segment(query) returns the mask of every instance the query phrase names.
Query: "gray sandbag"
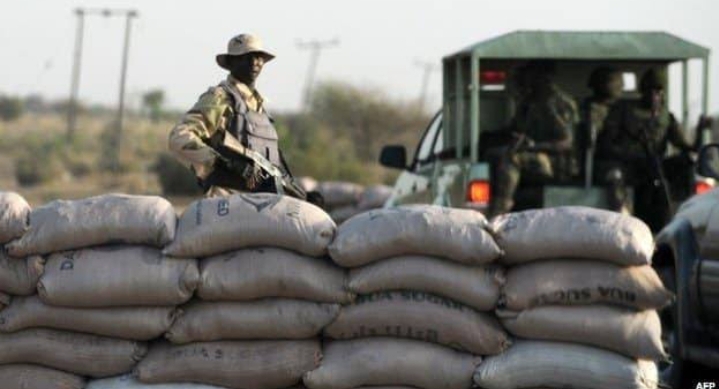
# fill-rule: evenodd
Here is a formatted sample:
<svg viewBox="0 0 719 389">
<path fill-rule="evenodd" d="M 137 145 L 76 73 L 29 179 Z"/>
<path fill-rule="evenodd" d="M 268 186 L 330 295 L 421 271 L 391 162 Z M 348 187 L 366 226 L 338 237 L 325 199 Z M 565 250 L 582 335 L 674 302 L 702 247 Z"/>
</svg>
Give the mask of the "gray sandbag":
<svg viewBox="0 0 719 389">
<path fill-rule="evenodd" d="M 509 345 L 509 339 L 494 316 L 486 313 L 481 313 L 459 303 L 440 297 L 416 291 L 402 291 L 398 292 L 382 292 L 370 295 L 359 296 L 354 304 L 343 307 L 337 319 L 324 329 L 324 335 L 331 338 L 343 340 L 376 336 L 380 336 L 415 339 L 439 344 L 477 355 L 493 355 L 503 352 Z"/>
<path fill-rule="evenodd" d="M 503 270 L 495 266 L 469 266 L 460 264 L 434 257 L 418 256 L 402 256 L 379 261 L 357 268 L 351 269 L 348 276 L 349 280 L 348 284 L 350 291 L 359 294 L 368 294 L 382 291 L 399 290 L 408 290 L 423 291 L 452 299 L 481 311 L 493 310 L 499 298 L 500 288 L 505 279 Z"/>
<path fill-rule="evenodd" d="M 658 314 L 653 310 L 638 311 L 615 306 L 589 305 L 587 306 L 542 306 L 519 312 L 500 310 L 497 313 L 504 327 L 513 335 L 527 339 L 572 342 L 608 349 L 630 357 L 651 360 L 665 360 L 667 356 L 663 348 L 661 337 L 661 324 Z"/>
<path fill-rule="evenodd" d="M 11 298 L 10 296 L 4 293 L 0 293 L 0 310 L 4 309 L 4 308 L 10 304 Z"/>
<path fill-rule="evenodd" d="M 81 389 L 85 388 L 85 381 L 83 377 L 61 371 L 40 366 L 24 364 L 11 364 L 9 365 L 0 365 L 0 380 L 3 389 Z"/>
<path fill-rule="evenodd" d="M 154 344 L 147 355 L 136 367 L 135 374 L 140 382 L 147 383 L 190 382 L 223 386 L 232 389 L 279 389 L 297 384 L 304 373 L 313 369 L 317 366 L 321 357 L 319 340 L 260 340 L 258 341 L 237 341 L 201 342 L 175 346 L 165 343 Z"/>
<path fill-rule="evenodd" d="M 263 246 L 281 247 L 311 256 L 321 256 L 327 252 L 327 247 L 335 235 L 336 226 L 328 214 L 315 205 L 290 197 L 267 193 L 241 193 L 225 197 L 206 198 L 193 202 L 185 211 L 179 221 L 177 237 L 165 250 L 166 254 L 177 257 L 204 257 L 250 247 Z"/>
<path fill-rule="evenodd" d="M 0 192 L 0 245 L 20 237 L 28 230 L 28 219 L 31 211 L 31 207 L 23 197 L 16 193 L 12 192 Z"/>
<path fill-rule="evenodd" d="M 346 277 L 345 272 L 328 260 L 308 257 L 286 250 L 274 248 L 256 248 L 227 253 L 200 261 L 201 280 L 197 293 L 200 298 L 206 300 L 226 300 L 242 301 L 270 297 L 281 297 L 331 303 L 345 303 L 351 301 L 353 296 L 346 288 Z"/>
<path fill-rule="evenodd" d="M 190 299 L 199 281 L 199 272 L 196 259 L 179 259 L 164 257 L 159 249 L 143 246 L 105 246 L 80 250 L 50 254 L 45 267 L 45 271 L 38 284 L 38 293 L 43 302 L 52 305 L 75 307 L 151 306 L 166 306 L 180 304 Z"/>
<path fill-rule="evenodd" d="M 338 224 L 340 224 L 356 215 L 361 212 L 356 206 L 345 206 L 332 210 L 330 213 L 330 215 L 334 221 Z"/>
<path fill-rule="evenodd" d="M 427 342 L 393 338 L 368 338 L 345 341 L 337 341 L 326 344 L 321 365 L 318 369 L 306 373 L 302 381 L 309 389 L 349 389 L 362 386 L 403 385 L 426 389 L 469 389 L 472 385 L 472 375 L 482 358 Z"/>
<path fill-rule="evenodd" d="M 650 263 L 654 248 L 653 236 L 649 228 L 640 220 L 631 216 L 594 208 L 575 206 L 556 207 L 501 215 L 493 219 L 491 224 L 497 243 L 506 252 L 501 261 L 505 264 L 517 264 L 538 259 L 571 258 L 582 258 L 609 261 L 621 265 L 644 265 Z"/>
<path fill-rule="evenodd" d="M 340 309 L 338 304 L 324 304 L 300 300 L 278 299 L 265 299 L 246 302 L 221 302 L 193 301 L 182 307 L 180 315 L 166 334 L 166 338 L 174 343 L 181 344 L 202 341 L 254 339 L 305 339 L 315 337 L 338 315 Z"/>
<path fill-rule="evenodd" d="M 9 243 L 7 249 L 11 256 L 19 257 L 35 254 L 42 254 L 91 246 L 117 243 L 147 245 L 161 248 L 175 237 L 176 215 L 171 204 L 165 199 L 154 196 L 138 196 L 119 194 L 108 194 L 79 200 L 57 200 L 35 209 L 30 214 L 30 228 L 21 238 Z"/>
<path fill-rule="evenodd" d="M 597 303 L 603 303 L 623 306 L 636 309 L 660 309 L 671 303 L 674 297 L 663 285 L 655 270 L 650 265 L 623 267 L 606 262 L 586 260 L 548 260 L 528 263 L 510 268 L 507 272 L 507 281 L 502 290 L 499 306 L 514 311 L 519 311 L 542 305 L 583 305 Z"/>
<path fill-rule="evenodd" d="M 38 327 L 80 332 L 124 339 L 137 340 L 149 340 L 161 336 L 169 329 L 172 324 L 177 312 L 175 307 L 122 307 L 100 308 L 73 308 L 52 306 L 45 304 L 36 296 L 28 297 L 14 297 L 10 305 L 0 312 L 0 332 L 14 332 L 30 328 Z"/>
<path fill-rule="evenodd" d="M 581 345 L 566 343 L 531 341 L 517 341 L 508 351 L 500 355 L 486 358 L 474 375 L 474 381 L 478 386 L 488 389 L 515 389 L 541 387 L 576 389 L 656 389 L 658 382 L 658 374 L 656 364 L 645 360 L 634 360 L 613 352 Z"/>
<path fill-rule="evenodd" d="M 144 384 L 140 382 L 131 374 L 127 374 L 119 376 L 89 381 L 85 389 L 225 389 L 225 388 L 217 386 L 189 383 L 178 383 L 156 384 Z"/>
<path fill-rule="evenodd" d="M 319 182 L 316 189 L 323 197 L 326 208 L 335 208 L 344 206 L 357 204 L 364 188 L 361 185 L 349 182 L 329 181 Z"/>
<path fill-rule="evenodd" d="M 384 185 L 377 185 L 366 188 L 361 194 L 359 202 L 356 207 L 361 210 L 368 210 L 378 208 L 382 208 L 387 200 L 391 197 L 393 191 L 392 187 Z"/>
<path fill-rule="evenodd" d="M 18 295 L 22 296 L 34 294 L 36 290 L 37 282 L 43 273 L 45 261 L 42 257 L 33 255 L 23 259 L 19 259 L 8 257 L 4 252 L 0 251 L 0 292 L 5 292 L 14 295 Z"/>
<path fill-rule="evenodd" d="M 336 238 L 329 247 L 330 255 L 335 262 L 344 267 L 357 267 L 379 260 L 404 255 L 423 255 L 436 256 L 467 264 L 476 265 L 489 263 L 498 258 L 501 252 L 486 229 L 487 225 L 485 217 L 475 210 L 455 209 L 432 205 L 414 205 L 385 209 L 374 210 L 357 215 L 340 226 Z"/>
<path fill-rule="evenodd" d="M 0 364 L 27 363 L 40 365 L 82 375 L 94 377 L 106 377 L 131 371 L 133 367 L 147 352 L 147 348 L 145 344 L 137 342 L 93 335 L 45 329 L 30 329 L 10 334 L 0 334 Z"/>
</svg>

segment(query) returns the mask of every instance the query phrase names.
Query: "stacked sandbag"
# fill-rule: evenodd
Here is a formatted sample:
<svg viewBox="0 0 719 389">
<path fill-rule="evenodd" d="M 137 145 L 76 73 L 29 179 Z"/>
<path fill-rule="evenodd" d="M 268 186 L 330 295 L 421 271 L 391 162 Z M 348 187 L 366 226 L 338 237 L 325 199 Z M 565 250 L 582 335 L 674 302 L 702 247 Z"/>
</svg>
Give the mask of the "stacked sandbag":
<svg viewBox="0 0 719 389">
<path fill-rule="evenodd" d="M 650 264 L 654 246 L 652 234 L 646 225 L 632 216 L 584 207 L 561 207 L 501 215 L 492 220 L 491 225 L 496 241 L 505 253 L 500 262 L 508 266 L 497 313 L 504 327 L 518 339 L 506 353 L 486 359 L 474 377 L 477 385 L 491 389 L 537 387 L 560 388 L 566 387 L 609 388 L 655 388 L 657 384 L 657 370 L 654 362 L 666 358 L 661 341 L 661 325 L 656 311 L 671 303 L 673 296 L 664 286 Z"/>
<path fill-rule="evenodd" d="M 341 225 L 336 238 L 329 248 L 332 259 L 341 266 L 349 268 L 349 289 L 359 295 L 355 302 L 343 306 L 338 317 L 323 330 L 325 337 L 334 340 L 326 345 L 321 367 L 305 375 L 304 384 L 311 389 L 349 388 L 365 386 L 407 386 L 419 388 L 468 388 L 472 386 L 472 373 L 481 360 L 480 355 L 497 355 L 510 345 L 507 336 L 492 313 L 498 300 L 503 277 L 500 269 L 491 264 L 502 254 L 488 232 L 486 218 L 476 211 L 451 209 L 437 206 L 409 206 L 390 209 L 375 210 L 355 216 Z"/>
<path fill-rule="evenodd" d="M 341 223 L 362 211 L 358 207 L 365 187 L 355 183 L 339 181 L 324 181 L 317 184 L 315 188 L 324 198 L 324 208 L 331 216 L 336 223 Z"/>
<path fill-rule="evenodd" d="M 0 191 L 0 245 L 4 244 L 23 235 L 28 228 L 28 218 L 31 211 L 31 208 L 25 199 L 18 194 L 13 192 L 6 192 Z"/>
<path fill-rule="evenodd" d="M 14 292 L 10 305 L 0 312 L 0 365 L 36 365 L 77 375 L 101 378 L 130 372 L 147 351 L 146 341 L 162 336 L 171 325 L 176 313 L 176 306 L 190 300 L 199 281 L 197 260 L 168 258 L 161 251 L 175 236 L 176 216 L 170 203 L 158 197 L 111 194 L 73 201 L 55 201 L 35 209 L 29 214 L 29 228 L 25 234 L 7 245 L 8 254 L 27 258 L 8 266 L 10 259 L 0 258 L 2 269 L 13 268 L 16 276 L 13 283 L 2 283 Z M 38 388 L 49 387 L 38 383 L 30 386 Z M 37 284 L 37 292 L 30 286 Z"/>
<path fill-rule="evenodd" d="M 316 368 L 321 356 L 319 336 L 323 328 L 335 319 L 339 311 L 339 303 L 351 302 L 353 296 L 346 288 L 345 272 L 326 258 L 327 247 L 335 234 L 336 225 L 323 210 L 311 204 L 288 197 L 265 193 L 258 193 L 200 200 L 190 205 L 180 219 L 177 238 L 165 251 L 172 256 L 199 257 L 200 281 L 196 299 L 181 307 L 180 314 L 166 334 L 167 341 L 154 344 L 147 356 L 134 370 L 138 380 L 144 384 L 166 384 L 179 382 L 221 386 L 236 389 L 279 389 L 298 384 L 303 374 Z"/>
</svg>

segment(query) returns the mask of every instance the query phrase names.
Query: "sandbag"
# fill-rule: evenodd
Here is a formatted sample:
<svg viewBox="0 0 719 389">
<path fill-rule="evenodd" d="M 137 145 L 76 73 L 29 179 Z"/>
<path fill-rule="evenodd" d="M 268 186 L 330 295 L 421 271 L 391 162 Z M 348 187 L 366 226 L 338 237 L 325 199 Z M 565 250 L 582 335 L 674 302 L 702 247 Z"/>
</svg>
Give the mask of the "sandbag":
<svg viewBox="0 0 719 389">
<path fill-rule="evenodd" d="M 383 207 L 386 201 L 391 197 L 393 189 L 392 187 L 384 185 L 376 185 L 367 188 L 361 193 L 359 202 L 356 207 L 361 210 L 368 210 Z"/>
<path fill-rule="evenodd" d="M 120 376 L 96 380 L 90 381 L 85 389 L 225 389 L 217 386 L 189 383 L 179 383 L 157 384 L 144 384 L 140 382 L 131 374 L 126 374 Z"/>
<path fill-rule="evenodd" d="M 38 284 L 38 293 L 43 302 L 53 305 L 77 307 L 148 306 L 166 306 L 179 304 L 188 301 L 199 283 L 199 272 L 196 260 L 168 258 L 163 256 L 159 250 L 144 246 L 105 246 L 101 247 L 51 254 L 45 266 L 45 271 Z"/>
<path fill-rule="evenodd" d="M 52 306 L 45 304 L 36 296 L 29 297 L 15 297 L 7 308 L 0 312 L 0 332 L 14 332 L 29 328 L 38 327 L 59 329 L 133 340 L 149 340 L 161 336 L 170 328 L 176 315 L 176 307 L 126 307 L 104 308 L 72 308 Z"/>
<path fill-rule="evenodd" d="M 255 339 L 304 339 L 317 336 L 339 313 L 339 304 L 323 304 L 306 301 L 283 299 L 266 299 L 247 302 L 218 302 L 194 301 L 183 307 L 179 316 L 166 335 L 167 340 L 178 344 L 201 341 Z"/>
<path fill-rule="evenodd" d="M 440 344 L 477 355 L 493 355 L 504 351 L 509 345 L 509 339 L 493 315 L 478 312 L 454 301 L 421 292 L 409 291 L 383 292 L 359 296 L 353 305 L 343 307 L 337 319 L 324 329 L 324 336 L 336 339 L 351 339 L 375 336 L 383 336 L 415 339 Z"/>
<path fill-rule="evenodd" d="M 321 367 L 305 374 L 303 381 L 309 389 L 349 389 L 361 386 L 402 385 L 425 389 L 469 389 L 472 385 L 472 374 L 482 358 L 430 343 L 413 340 L 390 338 L 368 338 L 345 341 L 331 342 L 325 346 Z"/>
<path fill-rule="evenodd" d="M 656 364 L 645 360 L 634 360 L 609 351 L 576 344 L 532 341 L 518 341 L 508 351 L 500 355 L 486 358 L 474 375 L 474 381 L 478 386 L 488 389 L 515 389 L 540 387 L 578 389 L 656 389 L 658 382 L 658 374 Z"/>
<path fill-rule="evenodd" d="M 227 300 L 242 301 L 270 297 L 282 297 L 332 303 L 345 303 L 352 300 L 353 295 L 345 289 L 346 279 L 344 271 L 327 260 L 307 257 L 293 252 L 275 248 L 257 248 L 228 253 L 202 260 L 200 264 L 201 281 L 198 290 L 198 296 L 205 300 Z"/>
<path fill-rule="evenodd" d="M 7 249 L 10 255 L 17 257 L 68 250 L 112 243 L 137 244 L 163 247 L 175 237 L 176 215 L 172 206 L 167 200 L 154 196 L 137 196 L 118 194 L 108 194 L 79 200 L 57 200 L 35 209 L 30 214 L 30 228 L 20 239 L 8 243 Z"/>
<path fill-rule="evenodd" d="M 356 206 L 345 206 L 332 210 L 330 213 L 330 215 L 334 221 L 338 224 L 342 223 L 347 220 L 361 212 Z"/>
<path fill-rule="evenodd" d="M 174 346 L 164 343 L 159 343 L 152 346 L 149 353 L 136 367 L 135 373 L 139 381 L 145 383 L 190 382 L 217 385 L 233 389 L 276 389 L 288 387 L 298 383 L 304 373 L 313 369 L 318 365 L 321 355 L 319 340 L 293 340 L 289 341 L 273 340 L 271 341 L 237 341 L 203 342 Z"/>
<path fill-rule="evenodd" d="M 177 237 L 165 250 L 166 254 L 177 257 L 204 257 L 249 247 L 264 246 L 280 247 L 311 256 L 320 256 L 326 253 L 327 247 L 334 236 L 336 225 L 323 210 L 309 203 L 290 197 L 267 193 L 241 193 L 225 197 L 207 198 L 195 201 L 186 209 L 179 221 Z"/>
<path fill-rule="evenodd" d="M 28 222 L 29 215 L 31 211 L 31 207 L 23 197 L 16 193 L 12 192 L 0 192 L 0 245 L 20 237 L 29 229 Z"/>
<path fill-rule="evenodd" d="M 452 299 L 481 311 L 494 310 L 500 294 L 500 285 L 504 283 L 504 270 L 494 266 L 468 266 L 440 259 L 435 257 L 415 256 L 403 256 L 375 262 L 368 265 L 350 270 L 348 286 L 350 291 L 360 294 L 368 294 L 382 291 L 399 290 L 408 290 L 423 291 Z"/>
<path fill-rule="evenodd" d="M 316 191 L 318 185 L 318 181 L 311 177 L 307 176 L 301 176 L 296 179 L 296 180 L 299 184 L 306 192 L 315 191 Z"/>
<path fill-rule="evenodd" d="M 607 261 L 622 265 L 645 265 L 650 263 L 654 247 L 653 236 L 648 226 L 635 217 L 589 207 L 568 206 L 562 207 L 533 210 L 501 215 L 493 219 L 491 224 L 497 243 L 506 252 L 501 261 L 505 264 L 516 264 L 538 259 L 573 258 L 583 258 Z"/>
<path fill-rule="evenodd" d="M 549 260 L 529 263 L 511 268 L 507 271 L 507 281 L 502 290 L 499 306 L 514 311 L 518 311 L 541 305 L 583 305 L 595 303 L 604 303 L 624 306 L 637 309 L 660 309 L 671 303 L 674 297 L 663 285 L 655 270 L 648 265 L 641 266 L 623 267 L 605 262 L 586 260 Z"/>
<path fill-rule="evenodd" d="M 41 365 L 81 375 L 96 377 L 105 377 L 129 372 L 133 367 L 147 352 L 147 347 L 143 343 L 85 334 L 45 329 L 30 329 L 10 334 L 0 334 L 0 364 L 26 363 Z"/>
<path fill-rule="evenodd" d="M 0 380 L 3 389 L 81 389 L 85 388 L 85 381 L 82 377 L 61 371 L 40 366 L 23 364 L 12 364 L 10 365 L 0 365 Z"/>
<path fill-rule="evenodd" d="M 336 238 L 329 247 L 330 255 L 335 262 L 342 266 L 349 267 L 361 266 L 382 259 L 404 255 L 429 255 L 449 259 L 460 263 L 476 265 L 491 262 L 501 254 L 499 249 L 486 229 L 487 225 L 485 217 L 475 210 L 455 209 L 431 205 L 414 205 L 386 209 L 374 210 L 356 216 L 341 225 Z"/>
<path fill-rule="evenodd" d="M 329 208 L 334 208 L 343 206 L 356 204 L 358 202 L 363 189 L 361 185 L 349 182 L 327 181 L 318 183 L 316 190 L 323 196 L 324 200 L 325 206 Z"/>
<path fill-rule="evenodd" d="M 0 293 L 0 310 L 4 309 L 4 308 L 10 304 L 11 298 L 9 295 L 2 293 Z"/>
<path fill-rule="evenodd" d="M 38 280 L 43 273 L 45 261 L 41 256 L 30 256 L 24 259 L 10 258 L 0 250 L 0 292 L 5 292 L 14 295 L 18 295 L 22 296 L 34 294 Z"/>
<path fill-rule="evenodd" d="M 653 360 L 662 360 L 667 358 L 661 339 L 661 324 L 658 314 L 652 310 L 637 311 L 616 306 L 590 305 L 588 306 L 550 306 L 538 307 L 519 312 L 501 310 L 497 313 L 504 327 L 515 336 L 528 339 L 573 342 L 608 349 L 633 358 Z"/>
</svg>

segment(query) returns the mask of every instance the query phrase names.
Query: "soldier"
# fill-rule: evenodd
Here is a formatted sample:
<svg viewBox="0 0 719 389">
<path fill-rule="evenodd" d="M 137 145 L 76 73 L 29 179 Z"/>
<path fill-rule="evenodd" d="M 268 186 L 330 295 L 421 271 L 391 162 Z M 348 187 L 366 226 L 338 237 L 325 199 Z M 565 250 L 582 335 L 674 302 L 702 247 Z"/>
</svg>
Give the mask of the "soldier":
<svg viewBox="0 0 719 389">
<path fill-rule="evenodd" d="M 581 121 L 576 139 L 577 153 L 579 160 L 583 162 L 582 174 L 585 178 L 585 183 L 587 187 L 591 186 L 594 173 L 594 160 L 597 138 L 604 128 L 604 124 L 611 109 L 622 96 L 624 87 L 623 76 L 619 70 L 609 67 L 602 67 L 595 69 L 591 74 L 587 86 L 592 90 L 593 94 L 583 102 L 580 108 Z"/>
<path fill-rule="evenodd" d="M 562 180 L 571 176 L 576 167 L 575 162 L 571 156 L 574 129 L 578 121 L 578 114 L 575 101 L 555 84 L 552 79 L 554 68 L 551 62 L 538 61 L 528 64 L 520 73 L 526 80 L 526 91 L 518 106 L 517 112 L 508 129 L 514 139 L 511 146 L 504 149 L 493 165 L 493 193 L 489 213 L 495 215 L 510 211 L 514 204 L 514 195 L 522 176 L 529 176 L 535 180 L 544 182 L 550 179 Z"/>
<path fill-rule="evenodd" d="M 604 131 L 598 136 L 597 162 L 605 167 L 603 174 L 608 185 L 610 206 L 617 210 L 624 210 L 628 202 L 626 184 L 630 182 L 640 187 L 648 185 L 654 187 L 654 193 L 660 192 L 666 205 L 664 214 L 669 211 L 670 203 L 669 189 L 662 168 L 662 162 L 667 152 L 669 144 L 684 152 L 693 151 L 693 145 L 685 138 L 683 130 L 673 114 L 669 112 L 665 100 L 665 74 L 655 69 L 649 69 L 641 78 L 639 87 L 641 95 L 639 101 L 628 101 L 617 104 L 612 108 L 604 125 Z M 651 213 L 658 215 L 663 213 L 657 209 Z"/>
<path fill-rule="evenodd" d="M 181 162 L 190 167 L 208 196 L 221 196 L 240 191 L 257 192 L 277 192 L 277 184 L 256 160 L 261 158 L 264 165 L 271 164 L 279 171 L 286 182 L 293 183 L 293 179 L 278 146 L 278 136 L 271 119 L 264 107 L 264 99 L 254 86 L 265 64 L 275 57 L 265 50 L 259 38 L 249 34 L 241 34 L 229 40 L 227 53 L 216 55 L 216 64 L 230 72 L 225 81 L 203 93 L 192 109 L 186 113 L 169 134 L 169 148 Z M 228 158 L 220 146 L 229 135 L 235 138 L 257 158 Z M 300 190 L 289 193 L 302 198 L 306 195 Z M 312 194 L 310 202 L 321 202 L 316 194 Z"/>
</svg>

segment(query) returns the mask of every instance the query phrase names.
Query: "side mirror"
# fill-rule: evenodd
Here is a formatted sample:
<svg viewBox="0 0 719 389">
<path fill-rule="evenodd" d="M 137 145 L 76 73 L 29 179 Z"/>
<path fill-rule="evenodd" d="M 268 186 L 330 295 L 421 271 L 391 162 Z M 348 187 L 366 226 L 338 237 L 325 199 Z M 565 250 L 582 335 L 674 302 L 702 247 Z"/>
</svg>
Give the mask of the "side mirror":
<svg viewBox="0 0 719 389">
<path fill-rule="evenodd" d="M 386 167 L 398 169 L 407 169 L 407 163 L 406 150 L 404 146 L 398 145 L 389 145 L 383 147 L 381 151 L 380 160 L 380 164 Z"/>
<path fill-rule="evenodd" d="M 698 175 L 716 179 L 719 179 L 719 143 L 713 143 L 702 147 L 699 153 L 697 168 Z"/>
</svg>

